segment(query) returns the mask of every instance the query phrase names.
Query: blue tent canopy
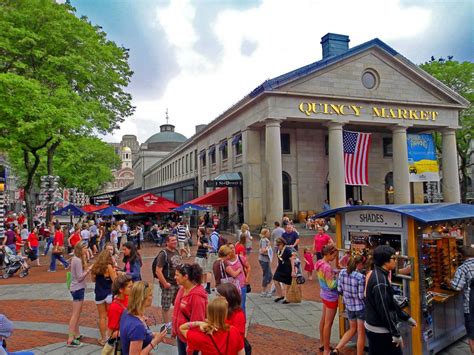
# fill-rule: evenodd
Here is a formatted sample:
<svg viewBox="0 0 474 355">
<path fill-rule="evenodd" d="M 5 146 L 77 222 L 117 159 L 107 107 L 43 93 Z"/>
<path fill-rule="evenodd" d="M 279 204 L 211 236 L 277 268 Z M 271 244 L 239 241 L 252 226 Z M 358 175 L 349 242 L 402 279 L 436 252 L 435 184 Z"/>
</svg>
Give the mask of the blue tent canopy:
<svg viewBox="0 0 474 355">
<path fill-rule="evenodd" d="M 197 205 L 189 203 L 186 203 L 174 209 L 173 211 L 180 212 L 191 211 L 195 210 L 199 211 L 203 211 L 207 210 L 207 208 Z"/>
<path fill-rule="evenodd" d="M 106 208 L 95 212 L 101 216 L 105 216 L 122 215 L 126 215 L 133 214 L 134 212 L 115 206 L 112 205 Z"/>
<path fill-rule="evenodd" d="M 58 210 L 53 213 L 53 215 L 58 216 L 81 216 L 85 214 L 86 214 L 83 210 L 76 206 L 72 204 L 70 204 Z"/>
<path fill-rule="evenodd" d="M 374 205 L 348 206 L 337 208 L 323 212 L 317 215 L 316 218 L 323 218 L 333 216 L 338 213 L 360 210 L 373 210 L 393 212 L 411 217 L 420 222 L 427 223 L 460 219 L 474 218 L 474 205 L 457 203 L 436 203 L 432 204 L 414 204 L 392 205 Z"/>
</svg>

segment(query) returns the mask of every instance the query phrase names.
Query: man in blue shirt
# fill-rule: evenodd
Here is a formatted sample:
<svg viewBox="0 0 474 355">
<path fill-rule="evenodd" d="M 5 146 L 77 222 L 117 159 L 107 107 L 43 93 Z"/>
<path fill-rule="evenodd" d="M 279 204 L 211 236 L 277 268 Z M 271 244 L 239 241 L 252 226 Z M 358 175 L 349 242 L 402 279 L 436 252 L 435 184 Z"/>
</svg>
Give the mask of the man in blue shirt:
<svg viewBox="0 0 474 355">
<path fill-rule="evenodd" d="M 295 227 L 291 224 L 287 224 L 285 227 L 285 231 L 282 235 L 281 237 L 285 240 L 287 244 L 286 245 L 295 249 L 296 250 L 298 250 L 298 245 L 300 241 L 299 239 L 299 235 L 294 228 Z"/>
</svg>

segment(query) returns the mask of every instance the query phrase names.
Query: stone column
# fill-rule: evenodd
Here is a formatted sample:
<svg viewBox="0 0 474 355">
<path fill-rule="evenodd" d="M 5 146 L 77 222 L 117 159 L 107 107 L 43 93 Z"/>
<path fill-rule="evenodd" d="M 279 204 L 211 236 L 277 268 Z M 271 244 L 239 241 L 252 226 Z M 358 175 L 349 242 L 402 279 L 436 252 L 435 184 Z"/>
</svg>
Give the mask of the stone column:
<svg viewBox="0 0 474 355">
<path fill-rule="evenodd" d="M 446 129 L 442 131 L 442 169 L 443 175 L 442 183 L 444 202 L 459 203 L 461 199 L 460 196 L 460 191 L 458 163 L 458 158 L 456 142 L 455 129 Z"/>
<path fill-rule="evenodd" d="M 281 148 L 280 125 L 281 120 L 271 119 L 265 120 L 265 152 L 266 172 L 265 176 L 266 180 L 266 221 L 269 226 L 274 224 L 272 223 L 276 221 L 280 221 L 283 215 L 283 202 L 282 171 Z"/>
<path fill-rule="evenodd" d="M 330 204 L 332 208 L 342 207 L 346 205 L 346 197 L 344 157 L 343 140 L 343 124 L 338 122 L 331 122 L 328 126 L 329 135 L 328 140 L 328 146 L 329 184 L 329 192 Z"/>
<path fill-rule="evenodd" d="M 394 200 L 395 204 L 408 204 L 411 202 L 410 195 L 410 188 L 409 177 L 408 160 L 407 137 L 407 127 L 399 126 L 395 126 L 392 130 L 393 152 L 393 170 L 394 192 Z"/>
</svg>

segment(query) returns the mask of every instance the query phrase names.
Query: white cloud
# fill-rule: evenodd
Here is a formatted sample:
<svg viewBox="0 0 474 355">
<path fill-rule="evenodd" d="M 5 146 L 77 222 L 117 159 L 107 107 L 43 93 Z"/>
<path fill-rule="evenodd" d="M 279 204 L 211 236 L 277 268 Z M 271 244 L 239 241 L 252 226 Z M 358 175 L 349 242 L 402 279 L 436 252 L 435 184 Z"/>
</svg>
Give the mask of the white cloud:
<svg viewBox="0 0 474 355">
<path fill-rule="evenodd" d="M 259 7 L 243 10 L 227 10 L 219 13 L 212 27 L 222 48 L 221 58 L 211 61 L 195 50 L 195 45 L 199 38 L 199 31 L 194 26 L 196 10 L 190 0 L 172 0 L 167 7 L 157 6 L 156 21 L 163 29 L 168 41 L 173 49 L 181 72 L 170 81 L 163 96 L 155 101 L 134 101 L 137 108 L 135 115 L 140 121 L 149 120 L 155 124 L 156 130 L 138 135 L 141 143 L 158 130 L 158 125 L 164 123 L 165 109 L 169 108 L 171 123 L 175 124 L 177 131 L 189 137 L 194 133 L 194 125 L 208 123 L 266 79 L 321 59 L 320 38 L 328 32 L 350 35 L 351 47 L 377 37 L 386 42 L 402 39 L 412 42 L 430 24 L 431 11 L 417 6 L 403 7 L 398 0 L 332 1 L 321 1 L 307 0 L 293 1 L 263 0 Z M 132 119 L 127 119 L 118 135 L 142 132 Z M 252 53 L 240 53 L 244 40 L 256 45 Z"/>
</svg>

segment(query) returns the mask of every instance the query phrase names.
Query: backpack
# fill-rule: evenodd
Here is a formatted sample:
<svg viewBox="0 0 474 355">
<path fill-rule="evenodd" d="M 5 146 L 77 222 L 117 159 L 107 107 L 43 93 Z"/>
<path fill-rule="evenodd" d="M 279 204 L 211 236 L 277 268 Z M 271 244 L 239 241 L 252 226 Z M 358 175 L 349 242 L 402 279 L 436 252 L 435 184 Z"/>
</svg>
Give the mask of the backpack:
<svg viewBox="0 0 474 355">
<path fill-rule="evenodd" d="M 218 251 L 221 247 L 222 246 L 227 244 L 227 239 L 225 238 L 220 234 L 218 234 Z"/>
<path fill-rule="evenodd" d="M 165 265 L 163 268 L 167 267 L 168 278 L 169 278 L 169 267 L 166 266 L 168 266 L 168 256 L 165 250 L 161 250 L 158 254 L 154 259 L 152 263 L 152 274 L 154 278 L 158 278 L 156 275 L 156 267 L 157 269 L 158 258 L 161 253 L 164 253 L 165 257 Z"/>
</svg>

